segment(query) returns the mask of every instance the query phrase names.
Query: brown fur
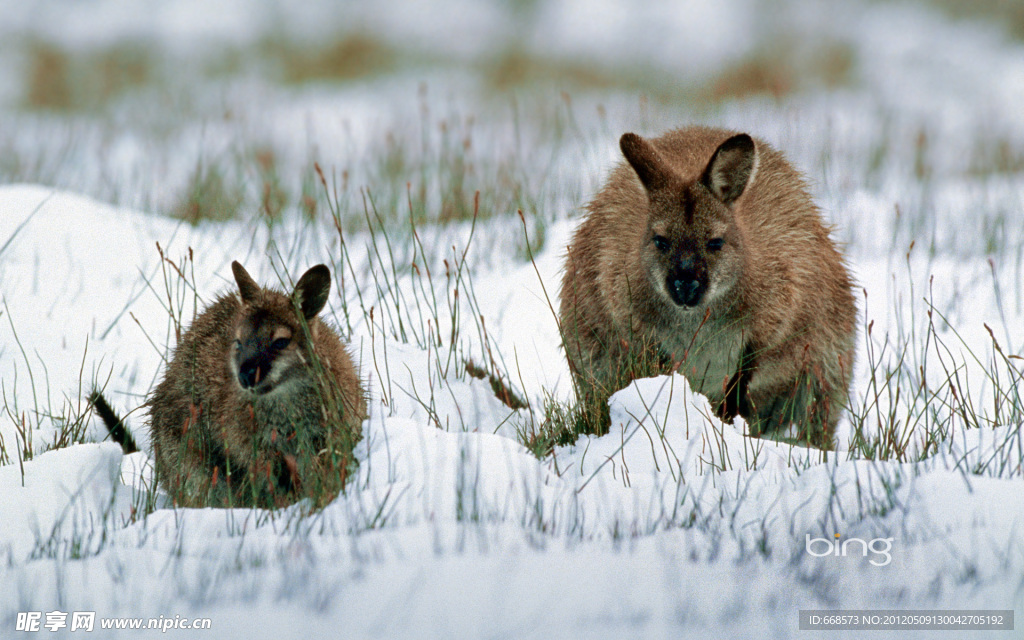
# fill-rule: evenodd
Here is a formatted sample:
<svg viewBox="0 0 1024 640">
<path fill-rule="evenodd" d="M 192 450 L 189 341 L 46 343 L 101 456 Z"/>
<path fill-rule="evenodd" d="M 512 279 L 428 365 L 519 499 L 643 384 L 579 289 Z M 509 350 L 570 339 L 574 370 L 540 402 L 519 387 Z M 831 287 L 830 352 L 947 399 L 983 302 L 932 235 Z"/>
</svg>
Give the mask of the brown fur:
<svg viewBox="0 0 1024 640">
<path fill-rule="evenodd" d="M 309 495 L 320 500 L 329 499 L 341 489 L 352 461 L 352 448 L 361 436 L 361 424 L 366 415 L 365 395 L 352 361 L 335 331 L 316 316 L 326 302 L 331 280 L 326 266 L 318 265 L 302 275 L 292 296 L 259 287 L 236 261 L 232 266 L 239 292 L 221 296 L 198 316 L 181 339 L 161 381 L 148 401 L 157 477 L 179 506 L 279 506 Z"/>
<path fill-rule="evenodd" d="M 829 449 L 839 412 L 846 406 L 854 356 L 856 308 L 851 279 L 800 174 L 776 151 L 762 141 L 721 129 L 688 127 L 648 140 L 627 133 L 620 141 L 627 163 L 620 163 L 588 207 L 588 214 L 569 245 L 561 291 L 560 322 L 564 345 L 582 407 L 596 412 L 600 432 L 608 427 L 607 397 L 636 377 L 679 368 L 694 389 L 706 395 L 723 419 L 746 417 L 752 436 L 797 424 L 801 440 Z"/>
</svg>

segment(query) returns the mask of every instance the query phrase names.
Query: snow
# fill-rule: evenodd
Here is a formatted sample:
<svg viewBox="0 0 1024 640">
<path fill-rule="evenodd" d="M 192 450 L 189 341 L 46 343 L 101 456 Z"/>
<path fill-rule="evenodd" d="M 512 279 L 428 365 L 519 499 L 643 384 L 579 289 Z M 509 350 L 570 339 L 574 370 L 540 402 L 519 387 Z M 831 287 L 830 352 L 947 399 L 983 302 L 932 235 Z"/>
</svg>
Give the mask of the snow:
<svg viewBox="0 0 1024 640">
<path fill-rule="evenodd" d="M 921 465 L 821 460 L 821 453 L 744 437 L 742 421 L 723 426 L 680 376 L 639 380 L 612 398 L 613 432 L 557 449 L 550 458 L 538 460 L 502 430 L 509 412 L 482 381 L 449 379 L 432 410 L 446 429 L 439 429 L 415 395 L 425 380 L 437 380 L 430 351 L 373 337 L 364 327 L 351 341 L 391 361 L 390 385 L 361 357 L 374 401 L 357 454 L 361 464 L 348 493 L 320 513 L 304 520 L 300 504 L 270 517 L 247 511 L 161 509 L 134 523 L 130 486 L 144 490 L 150 480 L 143 452 L 123 459 L 124 485 L 115 482 L 120 454 L 114 445 L 80 445 L 45 453 L 24 464 L 0 466 L 4 547 L 13 564 L 1 570 L 19 597 L 8 601 L 6 620 L 18 610 L 46 609 L 59 597 L 73 609 L 98 610 L 107 615 L 209 615 L 220 626 L 243 618 L 243 603 L 258 604 L 268 622 L 258 633 L 271 637 L 282 620 L 342 621 L 356 635 L 591 634 L 610 638 L 625 633 L 693 633 L 702 625 L 722 626 L 752 638 L 761 621 L 785 636 L 797 608 L 887 606 L 896 593 L 903 605 L 927 600 L 938 606 L 1014 607 L 1014 591 L 991 592 L 1021 570 L 1020 540 L 1019 477 L 966 477 L 960 472 L 1019 435 L 1019 426 L 954 433 L 949 451 Z M 205 248 L 195 272 L 226 270 L 222 246 L 234 247 L 231 226 L 192 230 L 69 195 L 26 187 L 0 188 L 7 213 L 4 233 L 44 203 L 19 233 L 18 249 L 5 257 L 5 298 L 21 342 L 47 362 L 49 388 L 67 391 L 69 402 L 80 403 L 76 346 L 88 339 L 96 366 L 131 371 L 113 378 L 143 392 L 160 358 L 119 311 L 127 299 L 137 318 L 161 317 L 158 295 L 134 295 L 140 275 L 130 273 L 132 262 L 105 257 L 93 228 L 129 227 L 147 245 L 162 238 Z M 864 538 L 895 537 L 893 560 L 882 581 L 873 566 L 849 558 L 818 568 L 800 554 L 805 535 L 824 536 L 833 530 Z M 548 320 L 527 331 L 512 329 L 502 340 L 520 340 L 566 376 Z M 507 273 L 476 273 L 478 291 L 497 289 L 487 278 L 524 283 L 514 298 L 539 302 L 532 266 Z M 84 558 L 66 561 L 45 542 L 85 539 Z M 74 287 L 32 289 L 32 274 L 52 274 L 57 282 L 78 275 Z M 17 296 L 50 311 L 32 323 L 10 301 Z M 946 585 L 971 566 L 983 588 Z M 5 387 L 22 365 L 9 350 L 3 359 Z M 139 255 L 136 269 L 152 272 L 154 256 Z M 211 274 L 200 290 L 223 289 L 224 283 Z M 21 376 L 16 391 L 23 406 L 31 400 Z M 496 295 L 496 303 L 529 313 L 530 309 Z M 38 452 L 49 434 L 42 428 L 32 436 Z M 542 257 L 542 273 L 556 271 L 557 260 Z M 11 423 L 4 422 L 4 442 L 16 441 Z M 41 545 L 44 559 L 26 560 Z M 871 518 L 881 508 L 897 515 Z M 110 540 L 95 541 L 106 525 Z M 54 334 L 68 347 L 52 348 Z M 940 550 L 940 560 L 921 560 Z M 390 386 L 389 407 L 381 401 Z"/>
<path fill-rule="evenodd" d="M 637 380 L 611 398 L 612 430 L 535 457 L 520 437 L 542 421 L 544 397 L 567 402 L 572 392 L 553 313 L 564 250 L 584 204 L 616 160 L 618 130 L 652 132 L 679 124 L 680 112 L 664 107 L 640 116 L 635 102 L 620 95 L 577 98 L 582 132 L 550 148 L 527 126 L 525 145 L 501 113 L 475 127 L 474 150 L 521 146 L 552 161 L 530 178 L 551 184 L 540 207 L 556 209 L 533 262 L 516 255 L 523 231 L 515 215 L 418 231 L 419 249 L 396 229 L 394 253 L 379 253 L 381 238 L 363 229 L 345 234 L 349 267 L 331 223 L 285 218 L 275 228 L 245 220 L 189 226 L 159 215 L 44 185 L 0 184 L 0 443 L 10 459 L 0 461 L 0 636 L 26 611 L 96 611 L 99 617 L 210 617 L 213 637 L 277 638 L 297 633 L 354 637 L 708 637 L 796 637 L 800 609 L 1024 609 L 1024 443 L 1019 415 L 1005 409 L 1020 381 L 1020 361 L 1000 358 L 1023 348 L 1020 173 L 970 174 L 971 145 L 985 136 L 1024 140 L 1019 109 L 1024 47 L 981 25 L 955 23 L 922 6 L 860 6 L 822 27 L 861 55 L 858 88 L 796 95 L 779 105 L 750 100 L 725 104 L 709 121 L 758 132 L 806 171 L 862 290 L 854 405 L 868 415 L 921 425 L 953 413 L 952 428 L 918 462 L 924 427 L 913 433 L 906 457 L 872 461 L 850 447 L 855 430 L 848 416 L 839 424 L 839 451 L 830 454 L 746 436 L 743 421 L 723 425 L 680 375 Z M 344 494 L 318 513 L 302 503 L 277 511 L 172 508 L 159 490 L 151 514 L 144 505 L 152 480 L 143 402 L 159 375 L 176 326 L 232 284 L 228 264 L 240 259 L 259 282 L 275 283 L 320 261 L 347 275 L 344 292 L 335 285 L 325 314 L 345 331 L 370 395 L 370 415 L 355 453 L 360 465 Z M 530 47 L 542 53 L 623 63 L 651 57 L 667 72 L 709 76 L 754 46 L 758 2 L 723 3 L 737 15 L 689 3 L 686 13 L 603 0 L 600 8 L 569 0 L 536 5 Z M 307 88 L 282 97 L 270 91 L 240 116 L 241 128 L 275 140 L 292 140 L 296 158 L 314 129 L 327 167 L 354 167 L 353 181 L 370 181 L 373 169 L 356 166 L 394 125 L 417 117 L 416 80 L 400 75 L 348 89 Z M 275 11 L 210 13 L 194 1 L 140 5 L 110 1 L 94 14 L 57 1 L 33 9 L 12 2 L 8 30 L 36 28 L 76 46 L 135 33 L 181 45 L 191 38 L 250 38 Z M 447 14 L 400 2 L 386 12 L 347 7 L 344 15 L 391 38 L 468 57 L 504 42 L 505 5 L 450 2 Z M 86 416 L 86 395 L 101 385 L 132 426 L 143 452 L 123 456 L 97 419 Z M 144 164 L 147 149 L 128 135 L 112 145 L 116 177 L 178 176 L 195 157 Z M 497 400 L 488 383 L 463 374 L 461 361 L 487 362 L 493 355 L 532 407 L 513 411 Z M 813 557 L 806 540 L 891 539 L 891 561 L 878 567 L 879 554 Z M 229 131 L 197 122 L 179 142 L 182 148 L 229 148 Z M 453 97 L 465 77 L 426 97 L 434 116 L 471 111 L 472 98 Z M 931 177 L 914 176 L 915 136 L 925 129 Z M 60 431 L 80 419 L 84 443 L 57 447 Z M 923 380 L 935 395 L 926 411 L 907 399 Z M 973 397 L 980 421 L 957 405 L 954 386 Z M 871 374 L 877 362 L 896 370 L 891 388 Z M 82 191 L 101 172 L 83 162 Z M 328 10 L 316 3 L 293 30 Z M 804 15 L 794 28 L 812 29 L 821 19 Z M 600 120 L 591 115 L 595 100 L 607 108 Z M 873 152 L 891 142 L 873 171 Z"/>
</svg>

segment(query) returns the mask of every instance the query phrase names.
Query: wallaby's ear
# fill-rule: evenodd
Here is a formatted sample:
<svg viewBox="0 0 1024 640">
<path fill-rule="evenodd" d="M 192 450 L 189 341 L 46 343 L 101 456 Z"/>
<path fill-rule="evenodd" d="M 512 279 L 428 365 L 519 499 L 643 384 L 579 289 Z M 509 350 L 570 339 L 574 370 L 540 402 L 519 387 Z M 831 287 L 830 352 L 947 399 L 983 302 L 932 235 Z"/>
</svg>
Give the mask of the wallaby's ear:
<svg viewBox="0 0 1024 640">
<path fill-rule="evenodd" d="M 753 140 L 748 134 L 738 134 L 724 141 L 714 153 L 701 178 L 701 183 L 726 205 L 730 205 L 742 194 L 754 173 L 757 161 L 757 151 Z"/>
<path fill-rule="evenodd" d="M 242 300 L 246 303 L 252 303 L 258 296 L 261 290 L 260 286 L 255 282 L 241 264 L 237 261 L 233 261 L 231 266 L 236 283 L 237 283 Z"/>
<path fill-rule="evenodd" d="M 660 153 L 645 139 L 635 133 L 626 133 L 620 139 L 620 147 L 624 156 L 633 168 L 644 186 L 648 192 L 656 190 L 667 185 L 671 178 L 671 174 Z"/>
<path fill-rule="evenodd" d="M 309 320 L 315 317 L 324 307 L 327 301 L 331 283 L 329 268 L 321 264 L 309 269 L 300 279 L 297 284 L 293 295 L 300 307 L 305 318 Z"/>
</svg>

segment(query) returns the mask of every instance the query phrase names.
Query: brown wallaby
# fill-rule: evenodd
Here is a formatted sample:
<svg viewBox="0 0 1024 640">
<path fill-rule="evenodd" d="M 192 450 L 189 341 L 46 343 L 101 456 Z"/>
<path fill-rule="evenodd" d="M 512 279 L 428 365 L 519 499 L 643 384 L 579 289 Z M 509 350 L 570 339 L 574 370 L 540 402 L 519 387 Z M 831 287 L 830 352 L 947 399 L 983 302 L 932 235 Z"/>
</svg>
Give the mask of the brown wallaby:
<svg viewBox="0 0 1024 640">
<path fill-rule="evenodd" d="M 324 264 L 311 268 L 299 279 L 291 296 L 258 286 L 238 262 L 231 263 L 239 293 L 222 296 L 198 315 L 178 344 L 163 376 L 148 402 L 157 478 L 179 506 L 279 506 L 309 495 L 321 505 L 340 490 L 353 463 L 352 448 L 361 436 L 361 424 L 366 416 L 365 395 L 353 363 L 335 331 L 317 317 L 327 301 L 331 273 Z"/>
<path fill-rule="evenodd" d="M 560 330 L 580 404 L 591 430 L 603 434 L 609 423 L 607 398 L 634 378 L 679 369 L 697 392 L 706 395 L 722 419 L 743 415 L 753 436 L 797 425 L 800 440 L 829 450 L 840 410 L 847 405 L 854 354 L 856 308 L 851 279 L 800 174 L 774 148 L 746 134 L 706 127 L 688 127 L 649 140 L 628 132 L 619 142 L 627 163 L 620 164 L 588 207 L 588 214 L 569 244 L 560 296 Z"/>
</svg>

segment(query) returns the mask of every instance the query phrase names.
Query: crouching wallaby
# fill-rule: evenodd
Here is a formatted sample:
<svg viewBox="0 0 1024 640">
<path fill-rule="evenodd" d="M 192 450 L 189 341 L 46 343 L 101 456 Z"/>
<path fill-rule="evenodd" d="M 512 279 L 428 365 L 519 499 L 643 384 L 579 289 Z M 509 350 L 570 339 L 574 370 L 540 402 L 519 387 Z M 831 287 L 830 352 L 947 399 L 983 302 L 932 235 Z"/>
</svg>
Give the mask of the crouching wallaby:
<svg viewBox="0 0 1024 640">
<path fill-rule="evenodd" d="M 692 126 L 648 140 L 629 132 L 621 137 L 620 146 L 627 162 L 618 166 L 588 207 L 588 214 L 569 244 L 560 296 L 560 330 L 584 419 L 591 430 L 603 434 L 609 423 L 607 398 L 634 378 L 678 369 L 695 390 L 707 396 L 724 421 L 743 415 L 753 436 L 796 425 L 801 441 L 830 450 L 839 412 L 846 406 L 854 355 L 856 307 L 849 275 L 800 174 L 774 148 L 743 133 Z"/>
<path fill-rule="evenodd" d="M 179 506 L 280 506 L 308 496 L 321 505 L 337 494 L 354 463 L 352 449 L 361 436 L 361 424 L 366 416 L 365 395 L 350 357 L 335 331 L 317 317 L 329 297 L 330 275 L 326 265 L 313 266 L 299 279 L 292 296 L 259 286 L 238 262 L 231 263 L 239 293 L 221 296 L 198 316 L 180 340 L 161 380 L 148 400 L 156 478 Z"/>
</svg>

